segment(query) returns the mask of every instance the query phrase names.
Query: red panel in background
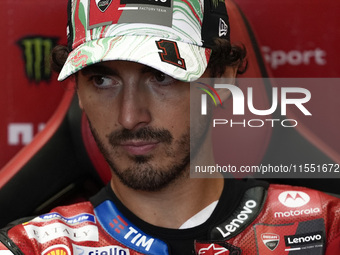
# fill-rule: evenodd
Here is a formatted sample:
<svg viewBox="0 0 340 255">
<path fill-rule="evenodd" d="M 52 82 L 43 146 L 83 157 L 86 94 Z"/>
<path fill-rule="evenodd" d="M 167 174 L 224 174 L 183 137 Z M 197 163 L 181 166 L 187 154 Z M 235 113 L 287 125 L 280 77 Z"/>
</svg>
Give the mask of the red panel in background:
<svg viewBox="0 0 340 255">
<path fill-rule="evenodd" d="M 29 143 L 32 139 L 44 125 L 55 110 L 65 91 L 63 83 L 57 82 L 57 74 L 52 74 L 48 63 L 50 50 L 57 44 L 66 44 L 66 26 L 67 16 L 66 12 L 67 0 L 59 1 L 27 0 L 23 1 L 0 1 L 1 39 L 1 53 L 0 74 L 1 78 L 0 109 L 1 122 L 0 129 L 0 168 L 8 162 L 25 144 Z"/>
<path fill-rule="evenodd" d="M 298 1 L 290 0 L 275 1 L 267 0 L 235 0 L 247 18 L 256 34 L 264 57 L 269 63 L 273 75 L 278 78 L 285 77 L 340 77 L 340 64 L 338 60 L 340 53 L 340 21 L 339 17 L 340 9 L 340 2 L 332 0 L 302 0 Z"/>
<path fill-rule="evenodd" d="M 280 1 L 264 0 L 235 0 L 251 25 L 257 37 L 263 57 L 267 63 L 274 78 L 295 78 L 299 77 L 310 78 L 331 78 L 340 77 L 340 20 L 339 16 L 340 10 L 340 1 L 328 0 L 284 0 Z M 340 99 L 339 101 L 340 88 L 326 86 L 320 85 L 309 88 L 312 94 L 312 98 L 308 106 L 314 117 L 299 120 L 305 127 L 297 130 L 311 141 L 322 141 L 329 151 L 340 152 L 339 123 L 330 125 L 329 120 L 339 119 Z M 324 103 L 320 105 L 320 97 Z"/>
</svg>

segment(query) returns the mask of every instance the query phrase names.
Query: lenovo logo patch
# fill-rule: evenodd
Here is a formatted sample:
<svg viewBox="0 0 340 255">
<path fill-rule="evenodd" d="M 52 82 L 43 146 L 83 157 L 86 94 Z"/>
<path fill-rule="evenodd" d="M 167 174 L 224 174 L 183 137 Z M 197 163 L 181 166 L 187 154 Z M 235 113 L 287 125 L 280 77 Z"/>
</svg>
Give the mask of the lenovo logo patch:
<svg viewBox="0 0 340 255">
<path fill-rule="evenodd" d="M 304 245 L 314 244 L 319 243 L 323 243 L 323 233 L 321 232 L 313 232 L 315 233 L 310 233 L 298 235 L 295 235 L 285 236 L 285 242 L 286 246 L 291 246 L 289 247 Z"/>
<path fill-rule="evenodd" d="M 242 210 L 237 214 L 235 218 L 230 221 L 227 225 L 225 225 L 224 229 L 219 228 L 221 227 L 217 227 L 215 228 L 219 231 L 223 238 L 227 237 L 236 231 L 243 226 L 248 219 L 251 214 L 252 216 L 253 211 L 252 209 L 256 207 L 257 203 L 253 200 L 248 200 L 244 205 Z"/>
</svg>

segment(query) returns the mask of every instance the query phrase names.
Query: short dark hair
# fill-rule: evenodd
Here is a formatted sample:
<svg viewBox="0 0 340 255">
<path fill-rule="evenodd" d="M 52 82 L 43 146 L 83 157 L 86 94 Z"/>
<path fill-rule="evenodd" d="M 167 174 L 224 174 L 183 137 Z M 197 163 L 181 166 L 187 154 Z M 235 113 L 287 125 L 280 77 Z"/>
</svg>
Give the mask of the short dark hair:
<svg viewBox="0 0 340 255">
<path fill-rule="evenodd" d="M 66 61 L 69 54 L 69 50 L 66 46 L 62 45 L 58 45 L 52 50 L 51 57 L 51 66 L 52 70 L 58 73 L 60 73 Z"/>
<path fill-rule="evenodd" d="M 208 65 L 209 70 L 210 68 L 210 75 L 213 77 L 219 77 L 224 73 L 225 67 L 229 66 L 236 67 L 239 75 L 245 72 L 247 67 L 246 50 L 244 46 L 232 45 L 228 40 L 220 39 L 219 38 L 215 40 L 215 45 L 212 49 L 212 53 Z M 69 53 L 69 49 L 65 46 L 59 45 L 53 49 L 51 56 L 51 66 L 54 71 L 59 73 L 65 63 Z"/>
<path fill-rule="evenodd" d="M 242 74 L 246 71 L 248 63 L 246 57 L 247 53 L 246 49 L 244 45 L 235 45 L 231 44 L 228 40 L 218 38 L 214 40 L 215 44 L 212 49 L 212 53 L 208 65 L 209 70 L 210 68 L 210 75 L 213 77 L 220 77 L 224 73 L 226 66 L 231 66 L 237 68 L 237 73 Z"/>
</svg>

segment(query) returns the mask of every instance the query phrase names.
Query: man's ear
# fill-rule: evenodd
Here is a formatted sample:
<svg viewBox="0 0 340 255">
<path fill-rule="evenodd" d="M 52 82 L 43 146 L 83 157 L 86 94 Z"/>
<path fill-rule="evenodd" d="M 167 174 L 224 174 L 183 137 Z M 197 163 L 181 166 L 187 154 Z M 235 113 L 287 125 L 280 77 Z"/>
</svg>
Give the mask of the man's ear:
<svg viewBox="0 0 340 255">
<path fill-rule="evenodd" d="M 221 77 L 222 78 L 231 79 L 235 80 L 234 81 L 233 85 L 235 82 L 235 81 L 237 74 L 238 66 L 226 66 L 224 72 Z"/>
<path fill-rule="evenodd" d="M 80 109 L 83 110 L 83 107 L 81 99 L 78 94 L 78 101 Z"/>
<path fill-rule="evenodd" d="M 222 82 L 225 84 L 230 84 L 235 85 L 236 81 L 237 69 L 237 67 L 230 66 L 226 66 L 223 74 L 215 80 L 215 83 Z M 221 99 L 222 102 L 224 102 L 229 98 L 231 94 L 230 90 L 226 89 L 218 88 L 216 90 Z"/>
</svg>

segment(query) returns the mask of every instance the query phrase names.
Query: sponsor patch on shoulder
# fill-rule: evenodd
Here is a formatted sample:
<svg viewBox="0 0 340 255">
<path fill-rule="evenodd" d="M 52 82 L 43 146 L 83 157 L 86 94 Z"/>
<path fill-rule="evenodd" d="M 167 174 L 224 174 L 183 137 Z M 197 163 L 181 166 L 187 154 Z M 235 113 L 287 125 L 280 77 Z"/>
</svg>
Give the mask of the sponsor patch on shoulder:
<svg viewBox="0 0 340 255">
<path fill-rule="evenodd" d="M 277 224 L 275 225 L 259 223 L 254 226 L 258 251 L 258 255 L 278 254 L 283 255 L 283 254 L 296 255 L 322 255 L 325 241 L 325 228 L 323 218 L 310 221 L 289 223 L 287 224 Z"/>
<path fill-rule="evenodd" d="M 69 217 L 65 217 L 62 215 L 58 213 L 50 213 L 39 216 L 31 221 L 33 222 L 42 222 L 56 220 L 60 220 L 67 224 L 73 225 L 85 222 L 89 222 L 96 223 L 95 216 L 91 214 L 87 213 L 78 214 L 74 216 Z"/>
<path fill-rule="evenodd" d="M 118 209 L 112 201 L 106 200 L 94 209 L 98 220 L 108 234 L 119 242 L 125 246 L 137 251 L 142 254 L 151 254 L 164 255 L 169 254 L 167 244 L 163 241 L 147 234 L 140 229 L 127 219 Z"/>
<path fill-rule="evenodd" d="M 113 245 L 101 247 L 97 247 L 81 246 L 73 244 L 73 255 L 93 255 L 91 254 L 100 255 L 129 255 L 130 253 L 129 249 L 128 248 L 124 248 L 120 246 L 116 245 Z"/>
<path fill-rule="evenodd" d="M 303 189 L 304 190 L 290 190 L 286 191 L 280 190 L 276 190 L 270 194 L 269 200 L 274 201 L 275 207 L 272 207 L 274 218 L 297 218 L 316 217 L 321 214 L 321 204 L 319 195 L 316 191 Z"/>
<path fill-rule="evenodd" d="M 323 247 L 324 241 L 325 241 L 324 234 L 324 233 L 320 231 L 318 232 L 306 233 L 302 234 L 290 235 L 284 236 L 286 248 L 285 250 L 287 251 L 296 250 L 300 250 L 305 249 L 303 250 L 314 248 Z"/>
<path fill-rule="evenodd" d="M 276 249 L 280 241 L 280 236 L 276 234 L 272 233 L 263 233 L 265 234 L 261 234 L 261 239 L 262 241 L 268 249 L 272 251 Z"/>
<path fill-rule="evenodd" d="M 65 245 L 53 245 L 42 252 L 42 255 L 71 255 L 70 249 Z"/>
<path fill-rule="evenodd" d="M 226 242 L 222 242 L 202 241 L 195 241 L 195 251 L 197 255 L 217 255 L 215 254 L 224 255 L 240 255 L 241 253 L 241 249 Z"/>
<path fill-rule="evenodd" d="M 211 240 L 227 240 L 237 235 L 241 232 L 248 226 L 252 223 L 259 213 L 263 204 L 265 191 L 263 187 L 256 187 L 248 190 L 246 192 L 240 203 L 236 209 L 229 218 L 228 218 L 222 223 L 212 229 L 210 236 Z"/>
<path fill-rule="evenodd" d="M 52 223 L 54 224 L 49 224 L 41 227 L 33 225 L 25 225 L 23 226 L 29 238 L 37 240 L 37 242 L 41 243 L 45 243 L 52 240 L 62 237 L 66 237 L 74 241 L 98 241 L 99 237 L 98 228 L 92 225 L 82 226 L 84 227 L 74 228 L 69 226 L 61 223 Z"/>
</svg>

